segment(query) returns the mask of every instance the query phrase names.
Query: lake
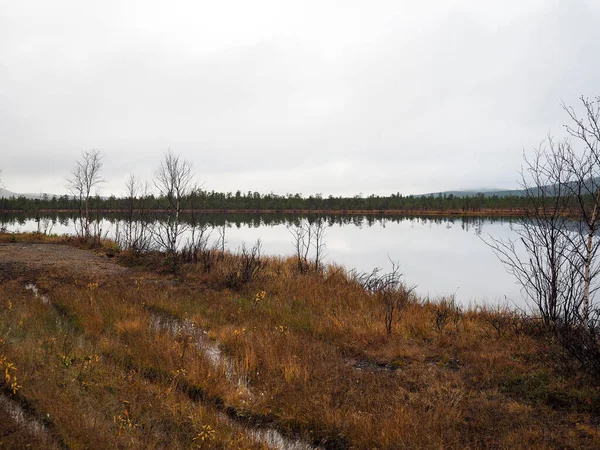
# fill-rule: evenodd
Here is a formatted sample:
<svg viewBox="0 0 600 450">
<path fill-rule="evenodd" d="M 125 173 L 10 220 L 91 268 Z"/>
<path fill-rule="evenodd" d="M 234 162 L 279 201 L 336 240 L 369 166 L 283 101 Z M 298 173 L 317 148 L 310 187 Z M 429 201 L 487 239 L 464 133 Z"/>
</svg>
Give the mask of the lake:
<svg viewBox="0 0 600 450">
<path fill-rule="evenodd" d="M 369 271 L 378 266 L 387 272 L 391 267 L 390 260 L 398 262 L 405 281 L 409 285 L 416 285 L 416 293 L 433 298 L 454 294 L 462 304 L 505 304 L 525 307 L 518 285 L 484 241 L 489 236 L 506 239 L 513 239 L 517 237 L 512 228 L 513 219 L 468 217 L 454 218 L 439 218 L 384 216 L 327 216 L 326 251 L 325 261 L 342 265 L 348 270 Z M 294 251 L 293 239 L 288 228 L 291 223 L 299 220 L 297 216 L 277 215 L 207 214 L 204 219 L 213 227 L 219 227 L 226 223 L 226 248 L 236 251 L 244 242 L 249 246 L 261 238 L 263 253 L 273 255 L 292 255 Z M 0 214 L 0 226 L 11 232 L 45 230 L 55 234 L 74 234 L 74 221 L 69 215 L 55 215 L 37 220 L 27 215 Z M 109 237 L 113 237 L 119 215 L 104 217 L 102 227 Z M 211 240 L 216 240 L 219 234 L 214 231 Z"/>
</svg>

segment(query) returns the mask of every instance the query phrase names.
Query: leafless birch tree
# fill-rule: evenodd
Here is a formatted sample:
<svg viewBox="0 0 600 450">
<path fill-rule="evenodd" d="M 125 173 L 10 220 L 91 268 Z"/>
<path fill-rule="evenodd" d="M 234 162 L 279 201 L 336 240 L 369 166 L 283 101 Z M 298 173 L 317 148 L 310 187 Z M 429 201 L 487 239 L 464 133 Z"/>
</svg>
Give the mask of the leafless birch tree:
<svg viewBox="0 0 600 450">
<path fill-rule="evenodd" d="M 311 245 L 312 237 L 312 228 L 306 224 L 303 218 L 300 223 L 293 226 L 288 226 L 288 230 L 292 237 L 292 242 L 294 246 L 295 255 L 297 264 L 298 273 L 306 273 L 309 269 L 309 263 L 308 256 Z"/>
<path fill-rule="evenodd" d="M 143 183 L 131 173 L 126 181 L 127 197 L 124 225 L 117 224 L 115 238 L 120 247 L 124 249 L 130 249 L 137 253 L 142 252 L 148 249 L 150 243 L 148 227 L 148 212 L 146 203 L 149 192 L 149 188 L 147 182 Z"/>
<path fill-rule="evenodd" d="M 598 288 L 596 279 L 600 271 L 597 255 L 600 243 L 598 236 L 600 229 L 600 96 L 594 99 L 580 98 L 583 115 L 579 116 L 574 108 L 563 104 L 563 108 L 571 118 L 571 124 L 564 127 L 576 143 L 581 144 L 581 151 L 569 145 L 564 155 L 565 168 L 573 182 L 566 185 L 575 203 L 578 232 L 569 234 L 573 239 L 573 245 L 579 260 L 576 266 L 582 268 L 580 275 L 584 283 L 582 304 L 580 312 L 582 321 L 587 324 L 591 320 L 592 296 Z"/>
<path fill-rule="evenodd" d="M 525 294 L 533 302 L 544 321 L 554 331 L 565 349 L 587 368 L 600 375 L 600 311 L 593 297 L 599 286 L 600 262 L 598 256 L 600 242 L 600 98 L 590 99 L 582 97 L 579 109 L 562 104 L 571 121 L 565 127 L 570 137 L 557 143 L 551 137 L 536 150 L 532 159 L 525 159 L 525 169 L 522 173 L 522 186 L 525 197 L 525 216 L 519 219 L 516 229 L 519 239 L 515 241 L 506 241 L 490 238 L 488 243 L 522 286 Z"/>
<path fill-rule="evenodd" d="M 202 200 L 203 192 L 200 186 L 195 186 L 191 191 L 189 197 L 189 220 L 188 224 L 190 229 L 189 237 L 187 237 L 183 252 L 183 259 L 190 262 L 195 263 L 201 262 L 204 270 L 206 271 L 210 270 L 213 253 L 213 249 L 209 248 L 209 240 L 213 230 L 209 230 L 209 226 L 207 222 L 203 220 L 202 213 Z"/>
<path fill-rule="evenodd" d="M 153 226 L 153 236 L 157 245 L 161 248 L 172 261 L 176 261 L 179 240 L 188 227 L 182 222 L 181 215 L 184 208 L 184 203 L 194 187 L 192 165 L 187 161 L 174 154 L 168 150 L 155 174 L 154 184 L 158 191 L 160 198 L 166 202 L 166 220 L 157 221 Z"/>
<path fill-rule="evenodd" d="M 91 219 L 90 214 L 90 203 L 92 196 L 92 190 L 105 181 L 101 178 L 102 160 L 102 156 L 99 150 L 90 150 L 82 152 L 81 159 L 77 161 L 71 173 L 73 175 L 67 181 L 67 186 L 71 194 L 78 200 L 79 218 L 79 225 L 76 229 L 79 236 L 87 238 L 91 237 L 90 228 Z"/>
<path fill-rule="evenodd" d="M 507 269 L 522 287 L 522 292 L 542 318 L 549 325 L 567 317 L 571 320 L 581 301 L 581 283 L 577 273 L 577 267 L 573 264 L 575 255 L 570 234 L 572 222 L 569 217 L 571 199 L 568 186 L 571 182 L 570 174 L 566 170 L 565 156 L 568 151 L 568 141 L 556 142 L 551 136 L 533 151 L 533 157 L 524 156 L 525 165 L 521 172 L 520 186 L 524 196 L 524 211 L 522 216 L 516 219 L 514 230 L 518 236 L 518 240 L 502 240 L 490 237 L 488 242 Z"/>
<path fill-rule="evenodd" d="M 319 271 L 323 269 L 323 262 L 326 256 L 326 241 L 325 241 L 327 229 L 327 224 L 325 218 L 319 217 L 312 227 L 313 229 L 314 242 L 315 258 L 314 257 L 315 270 Z"/>
<path fill-rule="evenodd" d="M 327 224 L 325 218 L 319 217 L 314 223 L 310 223 L 307 219 L 301 219 L 299 223 L 293 226 L 288 226 L 288 232 L 292 235 L 294 248 L 298 271 L 301 273 L 307 273 L 311 268 L 311 260 L 309 256 L 312 247 L 314 250 L 314 271 L 322 270 L 323 266 L 323 261 L 326 255 L 326 239 Z"/>
<path fill-rule="evenodd" d="M 225 258 L 225 249 L 227 241 L 226 240 L 226 230 L 228 225 L 226 220 L 224 220 L 223 225 L 217 228 L 218 236 L 218 240 L 214 243 L 215 249 L 220 251 L 219 255 L 219 259 L 222 260 Z"/>
</svg>

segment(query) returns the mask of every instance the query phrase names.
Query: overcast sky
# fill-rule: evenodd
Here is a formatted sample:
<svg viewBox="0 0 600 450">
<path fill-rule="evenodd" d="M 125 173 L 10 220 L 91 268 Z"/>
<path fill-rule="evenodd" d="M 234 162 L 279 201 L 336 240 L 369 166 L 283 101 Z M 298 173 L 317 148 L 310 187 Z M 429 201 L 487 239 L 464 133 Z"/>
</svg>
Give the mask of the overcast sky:
<svg viewBox="0 0 600 450">
<path fill-rule="evenodd" d="M 104 153 L 104 195 L 124 193 L 124 180 L 129 172 L 149 181 L 167 148 L 193 162 L 197 179 L 208 190 L 338 195 L 416 193 L 455 189 L 515 187 L 523 150 L 532 148 L 550 131 L 561 136 L 566 117 L 559 103 L 576 104 L 578 97 L 600 95 L 600 0 L 434 1 L 187 1 L 0 1 L 0 165 L 4 187 L 15 192 L 65 192 L 65 180 L 82 150 L 98 149 Z"/>
</svg>

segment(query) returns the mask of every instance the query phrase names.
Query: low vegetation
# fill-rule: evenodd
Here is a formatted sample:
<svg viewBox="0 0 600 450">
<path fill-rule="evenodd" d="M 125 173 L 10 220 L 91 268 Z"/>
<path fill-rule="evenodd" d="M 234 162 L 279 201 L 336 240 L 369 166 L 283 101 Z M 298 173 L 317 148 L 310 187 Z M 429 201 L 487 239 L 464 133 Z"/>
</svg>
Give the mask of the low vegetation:
<svg viewBox="0 0 600 450">
<path fill-rule="evenodd" d="M 374 448 L 600 448 L 600 380 L 581 369 L 578 360 L 570 358 L 536 318 L 526 318 L 504 308 L 463 308 L 451 298 L 432 300 L 419 298 L 393 274 L 349 274 L 335 265 L 300 271 L 296 258 L 265 257 L 250 249 L 240 255 L 212 250 L 179 263 L 175 273 L 162 254 L 121 251 L 105 240 L 94 251 L 130 268 L 118 276 L 89 276 L 74 267 L 72 272 L 26 267 L 0 260 L 0 361 L 2 368 L 0 415 L 0 447 L 23 448 L 28 444 L 38 448 L 268 448 L 251 430 L 271 428 L 290 438 L 327 449 Z M 1 245 L 34 241 L 81 245 L 77 239 L 0 234 Z M 43 434 L 17 420 L 9 407 L 21 408 L 27 420 L 43 424 Z"/>
</svg>

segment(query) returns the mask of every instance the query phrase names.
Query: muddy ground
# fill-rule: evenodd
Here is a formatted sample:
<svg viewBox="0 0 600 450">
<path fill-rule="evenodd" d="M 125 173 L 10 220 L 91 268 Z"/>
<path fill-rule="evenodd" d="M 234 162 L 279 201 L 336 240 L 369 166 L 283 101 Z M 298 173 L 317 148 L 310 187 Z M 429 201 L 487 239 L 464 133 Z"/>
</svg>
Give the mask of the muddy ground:
<svg viewBox="0 0 600 450">
<path fill-rule="evenodd" d="M 9 243 L 0 245 L 0 280 L 20 276 L 30 276 L 37 273 L 50 271 L 64 277 L 82 277 L 94 279 L 125 275 L 129 270 L 119 265 L 111 258 L 106 255 L 76 248 L 68 245 L 37 243 Z"/>
</svg>

